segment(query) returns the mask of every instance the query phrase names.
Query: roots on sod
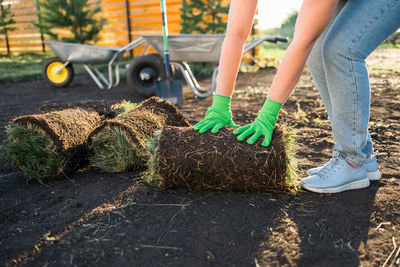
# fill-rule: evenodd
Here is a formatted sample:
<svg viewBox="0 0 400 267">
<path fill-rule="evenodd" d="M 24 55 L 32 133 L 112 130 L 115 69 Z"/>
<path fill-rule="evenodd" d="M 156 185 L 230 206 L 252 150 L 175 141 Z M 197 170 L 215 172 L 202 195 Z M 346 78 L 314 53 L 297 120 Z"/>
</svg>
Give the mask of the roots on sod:
<svg viewBox="0 0 400 267">
<path fill-rule="evenodd" d="M 183 187 L 195 190 L 219 190 L 248 192 L 259 191 L 281 191 L 294 186 L 296 173 L 295 166 L 292 162 L 292 155 L 288 154 L 293 145 L 293 133 L 285 133 L 279 126 L 275 128 L 270 146 L 266 148 L 261 146 L 262 140 L 258 140 L 255 145 L 250 145 L 245 142 L 238 142 L 231 129 L 224 129 L 217 134 L 207 133 L 201 134 L 188 127 L 168 127 L 163 129 L 159 135 L 150 140 L 147 149 L 151 155 L 148 164 L 149 169 L 148 181 L 162 189 Z"/>
<path fill-rule="evenodd" d="M 47 179 L 63 178 L 77 169 L 82 166 L 87 156 L 87 139 L 89 135 L 99 123 L 101 118 L 96 112 L 92 112 L 79 108 L 59 111 L 55 111 L 44 114 L 25 115 L 12 119 L 7 129 L 7 135 L 2 152 L 6 157 L 10 161 L 19 169 L 23 171 L 28 180 L 37 179 L 40 183 Z"/>
<path fill-rule="evenodd" d="M 148 158 L 145 152 L 145 146 L 147 141 L 153 136 L 156 131 L 167 125 L 184 126 L 190 126 L 188 122 L 178 111 L 172 104 L 157 97 L 152 97 L 138 105 L 136 108 L 117 117 L 111 120 L 106 121 L 92 132 L 89 138 L 89 144 L 92 152 L 89 158 L 91 166 L 98 168 L 106 172 L 121 172 L 133 169 L 139 169 L 145 167 Z"/>
<path fill-rule="evenodd" d="M 75 108 L 79 107 L 90 111 L 94 111 L 108 119 L 114 118 L 119 115 L 123 113 L 127 112 L 135 108 L 137 105 L 136 103 L 132 103 L 129 101 L 124 100 L 120 101 L 112 100 L 85 100 L 81 101 L 65 103 L 46 103 L 42 105 L 38 110 L 42 113 L 47 113 L 53 111 L 58 111 L 66 109 Z"/>
</svg>

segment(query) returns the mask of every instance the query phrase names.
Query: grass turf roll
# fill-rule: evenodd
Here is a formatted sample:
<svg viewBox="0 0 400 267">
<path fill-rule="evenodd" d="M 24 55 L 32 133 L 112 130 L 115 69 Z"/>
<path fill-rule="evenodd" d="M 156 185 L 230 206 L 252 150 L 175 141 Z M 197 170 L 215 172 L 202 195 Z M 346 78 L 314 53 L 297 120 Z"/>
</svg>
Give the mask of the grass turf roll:
<svg viewBox="0 0 400 267">
<path fill-rule="evenodd" d="M 39 109 L 39 113 L 47 113 L 52 111 L 56 111 L 73 108 L 79 107 L 91 111 L 96 111 L 98 114 L 103 116 L 108 119 L 114 118 L 120 114 L 127 112 L 132 109 L 136 107 L 136 103 L 132 103 L 129 101 L 123 100 L 119 101 L 115 100 L 82 100 L 82 101 L 63 103 L 46 103 L 42 105 Z"/>
<path fill-rule="evenodd" d="M 28 180 L 37 179 L 40 183 L 47 179 L 56 179 L 62 178 L 70 174 L 79 168 L 84 164 L 88 152 L 87 143 L 87 139 L 90 133 L 99 125 L 101 118 L 96 112 L 86 110 L 79 108 L 75 108 L 41 114 L 26 115 L 14 118 L 6 128 L 7 139 L 6 139 L 1 153 L 19 169 L 23 171 Z"/>
<path fill-rule="evenodd" d="M 151 156 L 148 162 L 149 170 L 148 181 L 162 189 L 183 187 L 195 190 L 216 190 L 250 192 L 261 191 L 281 191 L 294 186 L 296 173 L 293 158 L 293 133 L 284 133 L 281 127 L 276 126 L 272 137 L 270 147 L 261 146 L 262 138 L 252 145 L 237 140 L 231 129 L 223 129 L 217 135 L 209 132 L 201 134 L 188 127 L 166 127 L 155 137 L 149 142 L 148 149 Z"/>
<path fill-rule="evenodd" d="M 103 171 L 113 173 L 126 171 L 132 169 L 139 169 L 145 167 L 148 157 L 145 152 L 146 142 L 151 139 L 156 131 L 167 125 L 180 126 L 186 127 L 190 125 L 188 121 L 180 114 L 176 107 L 168 102 L 157 97 L 152 97 L 141 103 L 134 109 L 115 118 L 104 122 L 97 128 L 93 132 L 89 138 L 89 145 L 92 151 L 91 155 L 89 158 L 91 166 L 98 168 Z"/>
</svg>

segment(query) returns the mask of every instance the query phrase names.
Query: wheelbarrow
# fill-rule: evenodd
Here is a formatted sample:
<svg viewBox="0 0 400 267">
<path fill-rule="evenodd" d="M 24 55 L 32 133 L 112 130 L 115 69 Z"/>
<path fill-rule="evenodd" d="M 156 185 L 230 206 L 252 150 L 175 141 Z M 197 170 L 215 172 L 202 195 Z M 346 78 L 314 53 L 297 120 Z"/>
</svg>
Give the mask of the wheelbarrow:
<svg viewBox="0 0 400 267">
<path fill-rule="evenodd" d="M 44 62 L 42 71 L 43 77 L 48 84 L 53 87 L 66 87 L 73 81 L 74 73 L 73 64 L 82 64 L 99 88 L 103 89 L 107 88 L 110 89 L 115 86 L 118 86 L 120 81 L 119 68 L 119 63 L 125 53 L 137 47 L 146 43 L 146 42 L 143 38 L 139 38 L 121 48 L 108 47 L 91 45 L 70 43 L 51 41 L 46 41 L 46 42 L 58 57 L 53 57 L 48 59 Z M 97 68 L 94 66 L 97 64 L 108 64 L 108 78 Z M 147 48 L 143 50 L 143 54 L 147 53 L 150 47 L 148 44 Z"/>
<path fill-rule="evenodd" d="M 145 34 L 121 48 L 117 48 L 100 46 L 49 41 L 45 41 L 58 57 L 50 58 L 44 62 L 42 74 L 45 80 L 51 87 L 66 87 L 72 82 L 74 75 L 73 64 L 82 64 L 100 89 L 110 89 L 118 85 L 120 81 L 119 63 L 125 53 L 144 44 L 141 55 L 132 60 L 127 71 L 127 82 L 130 88 L 137 94 L 144 96 L 151 96 L 155 94 L 157 82 L 166 78 L 162 55 L 163 51 L 163 42 L 161 34 Z M 216 79 L 218 71 L 218 65 L 213 71 L 211 85 L 206 88 L 201 87 L 187 62 L 218 62 L 225 34 L 170 34 L 169 39 L 170 60 L 173 67 L 181 72 L 183 77 L 194 94 L 200 98 L 204 98 L 212 94 L 216 87 Z M 288 42 L 288 38 L 269 36 L 264 36 L 248 44 L 244 49 L 243 54 L 265 41 L 272 42 Z M 104 75 L 95 65 L 98 64 L 108 64 L 108 74 Z M 159 54 L 147 54 L 152 46 Z"/>
<path fill-rule="evenodd" d="M 193 93 L 200 98 L 204 98 L 212 94 L 216 87 L 216 79 L 218 71 L 218 65 L 213 69 L 211 85 L 205 88 L 200 85 L 190 68 L 187 62 L 205 62 L 218 63 L 220 56 L 222 45 L 225 35 L 223 34 L 169 34 L 168 39 L 171 65 L 181 72 L 184 79 Z M 165 79 L 165 73 L 162 60 L 163 48 L 163 38 L 161 34 L 145 34 L 140 36 L 144 39 L 159 53 L 140 56 L 134 59 L 131 63 L 127 72 L 127 80 L 129 87 L 139 94 L 145 96 L 150 96 L 155 94 L 157 81 Z M 288 42 L 287 38 L 271 36 L 265 36 L 251 42 L 245 46 L 243 53 L 247 52 L 265 41 L 276 43 L 277 42 Z"/>
</svg>

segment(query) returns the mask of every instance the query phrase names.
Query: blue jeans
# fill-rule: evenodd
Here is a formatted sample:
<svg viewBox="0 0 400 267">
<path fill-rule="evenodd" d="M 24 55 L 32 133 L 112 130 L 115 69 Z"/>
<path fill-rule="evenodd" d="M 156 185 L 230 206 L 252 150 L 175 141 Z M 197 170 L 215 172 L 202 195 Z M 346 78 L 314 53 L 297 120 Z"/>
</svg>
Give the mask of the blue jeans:
<svg viewBox="0 0 400 267">
<path fill-rule="evenodd" d="M 365 59 L 380 44 L 400 27 L 400 0 L 341 0 L 338 5 L 336 12 L 329 25 L 316 42 L 308 59 L 307 64 L 318 89 L 329 117 L 335 142 L 333 157 L 342 156 L 348 162 L 354 165 L 361 166 L 374 150 L 368 129 L 370 106 L 370 88 L 368 71 L 366 66 Z"/>
</svg>

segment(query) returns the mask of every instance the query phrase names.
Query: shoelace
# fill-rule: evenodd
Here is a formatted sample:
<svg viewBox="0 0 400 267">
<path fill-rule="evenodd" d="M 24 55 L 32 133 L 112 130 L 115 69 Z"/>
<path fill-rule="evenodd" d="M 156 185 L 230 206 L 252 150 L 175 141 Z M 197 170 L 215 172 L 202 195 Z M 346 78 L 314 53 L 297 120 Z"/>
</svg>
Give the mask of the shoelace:
<svg viewBox="0 0 400 267">
<path fill-rule="evenodd" d="M 345 161 L 343 159 L 336 157 L 334 158 L 333 158 L 326 164 L 324 166 L 321 170 L 317 172 L 317 175 L 324 179 L 329 177 L 331 175 L 327 175 L 332 172 L 336 172 Z"/>
</svg>

